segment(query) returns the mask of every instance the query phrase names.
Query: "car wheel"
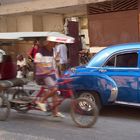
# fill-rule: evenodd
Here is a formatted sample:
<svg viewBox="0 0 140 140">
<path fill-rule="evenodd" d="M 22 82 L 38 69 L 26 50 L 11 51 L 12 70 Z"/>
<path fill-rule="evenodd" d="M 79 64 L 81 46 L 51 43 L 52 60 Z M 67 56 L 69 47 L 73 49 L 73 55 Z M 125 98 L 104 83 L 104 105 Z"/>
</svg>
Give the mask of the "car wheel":
<svg viewBox="0 0 140 140">
<path fill-rule="evenodd" d="M 98 94 L 94 92 L 90 93 L 91 92 L 82 92 L 80 95 L 80 97 L 89 99 L 91 101 L 95 103 L 99 110 L 101 109 L 101 102 L 100 98 Z"/>
</svg>

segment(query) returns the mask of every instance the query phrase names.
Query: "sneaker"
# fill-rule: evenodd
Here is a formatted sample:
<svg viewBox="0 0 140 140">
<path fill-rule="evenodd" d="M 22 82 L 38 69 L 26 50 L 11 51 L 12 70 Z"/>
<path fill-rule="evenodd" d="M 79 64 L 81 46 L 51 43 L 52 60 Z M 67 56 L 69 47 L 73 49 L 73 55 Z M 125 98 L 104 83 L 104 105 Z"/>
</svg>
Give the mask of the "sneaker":
<svg viewBox="0 0 140 140">
<path fill-rule="evenodd" d="M 42 111 L 46 112 L 47 111 L 46 106 L 46 104 L 39 102 L 37 102 L 37 104 Z"/>
<path fill-rule="evenodd" d="M 63 114 L 59 112 L 53 117 L 58 117 L 65 118 L 65 114 L 64 116 Z"/>
</svg>

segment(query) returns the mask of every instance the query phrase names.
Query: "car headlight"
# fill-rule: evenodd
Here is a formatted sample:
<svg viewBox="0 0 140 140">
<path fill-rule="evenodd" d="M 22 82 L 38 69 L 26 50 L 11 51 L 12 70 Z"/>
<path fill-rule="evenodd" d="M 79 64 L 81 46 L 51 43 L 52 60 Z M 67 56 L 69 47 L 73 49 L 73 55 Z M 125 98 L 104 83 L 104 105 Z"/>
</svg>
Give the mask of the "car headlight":
<svg viewBox="0 0 140 140">
<path fill-rule="evenodd" d="M 63 75 L 64 77 L 68 77 L 74 74 L 76 70 L 76 68 L 71 68 L 67 70 L 66 70 Z"/>
<path fill-rule="evenodd" d="M 74 73 L 75 73 L 76 69 L 76 67 L 75 69 L 74 67 L 69 70 Z"/>
</svg>

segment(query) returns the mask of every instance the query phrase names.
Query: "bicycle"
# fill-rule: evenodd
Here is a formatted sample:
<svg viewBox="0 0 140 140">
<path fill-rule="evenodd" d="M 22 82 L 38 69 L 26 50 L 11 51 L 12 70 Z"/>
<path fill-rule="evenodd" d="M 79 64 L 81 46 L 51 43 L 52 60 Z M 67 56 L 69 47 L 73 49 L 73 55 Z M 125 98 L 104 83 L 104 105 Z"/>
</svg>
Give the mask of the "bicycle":
<svg viewBox="0 0 140 140">
<path fill-rule="evenodd" d="M 47 100 L 46 103 L 47 111 L 53 111 L 54 108 L 58 106 L 66 99 L 71 98 L 71 114 L 70 112 L 73 121 L 74 121 L 77 126 L 84 128 L 92 127 L 96 122 L 98 117 L 98 110 L 95 104 L 91 101 L 85 98 L 75 98 L 74 95 L 74 91 L 72 87 L 70 86 L 70 82 L 72 82 L 74 80 L 69 78 L 65 78 L 60 82 L 58 82 L 58 85 L 66 85 L 67 87 L 68 88 L 60 89 L 59 90 L 59 96 L 61 97 L 54 106 L 52 103 L 52 102 Z M 12 98 L 12 100 L 8 100 L 4 95 L 0 96 L 0 111 L 5 108 L 7 110 L 2 112 L 3 116 L 2 118 L 0 115 L 0 120 L 6 120 L 10 114 L 10 110 L 11 108 L 21 113 L 25 113 L 31 110 L 40 110 L 37 105 L 35 101 L 39 100 L 45 91 L 48 90 L 46 87 L 41 85 L 39 92 L 34 96 L 29 94 L 21 87 L 18 88 L 14 94 Z"/>
</svg>

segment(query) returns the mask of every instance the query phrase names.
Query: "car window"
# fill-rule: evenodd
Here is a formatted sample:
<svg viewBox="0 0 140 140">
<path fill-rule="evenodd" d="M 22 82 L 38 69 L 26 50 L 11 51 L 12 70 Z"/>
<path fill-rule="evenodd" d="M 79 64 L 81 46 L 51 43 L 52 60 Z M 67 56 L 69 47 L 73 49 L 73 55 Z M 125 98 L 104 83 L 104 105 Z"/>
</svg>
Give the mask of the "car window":
<svg viewBox="0 0 140 140">
<path fill-rule="evenodd" d="M 109 67 L 107 66 L 112 67 L 137 67 L 138 61 L 138 54 L 136 53 L 126 53 L 124 54 L 119 54 L 114 56 L 109 59 L 105 65 L 105 67 Z"/>
<path fill-rule="evenodd" d="M 115 63 L 116 57 L 114 56 L 110 58 L 105 65 L 105 66 L 109 66 L 114 67 L 115 65 Z"/>
</svg>

